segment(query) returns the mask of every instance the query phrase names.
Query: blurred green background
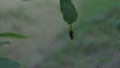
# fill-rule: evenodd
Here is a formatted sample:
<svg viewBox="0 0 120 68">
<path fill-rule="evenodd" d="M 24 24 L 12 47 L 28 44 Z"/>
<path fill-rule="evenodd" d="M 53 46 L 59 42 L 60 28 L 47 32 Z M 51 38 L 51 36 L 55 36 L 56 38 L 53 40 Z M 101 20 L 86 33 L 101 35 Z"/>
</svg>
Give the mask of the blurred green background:
<svg viewBox="0 0 120 68">
<path fill-rule="evenodd" d="M 0 56 L 2 56 L 14 59 L 20 62 L 22 67 L 20 68 L 119 68 L 120 66 L 120 56 L 119 52 L 120 48 L 120 17 L 120 0 L 71 0 L 74 4 L 78 11 L 79 17 L 77 21 L 73 24 L 75 33 L 75 38 L 72 42 L 69 38 L 68 33 L 68 26 L 64 21 L 62 17 L 62 15 L 59 8 L 59 0 L 34 0 L 30 1 L 14 0 L 0 0 L 0 29 L 1 33 L 4 32 L 13 32 L 25 34 L 30 36 L 30 38 L 21 40 L 17 39 L 1 38 L 0 40 L 9 40 L 12 42 L 12 46 L 6 45 L 8 46 L 1 46 L 0 49 Z"/>
</svg>

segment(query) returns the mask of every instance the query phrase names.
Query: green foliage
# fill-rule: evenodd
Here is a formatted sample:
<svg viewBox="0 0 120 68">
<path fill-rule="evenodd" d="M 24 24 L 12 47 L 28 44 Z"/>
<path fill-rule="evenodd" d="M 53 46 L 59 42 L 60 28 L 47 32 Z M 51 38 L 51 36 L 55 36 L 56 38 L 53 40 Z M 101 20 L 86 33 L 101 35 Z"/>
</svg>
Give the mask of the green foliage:
<svg viewBox="0 0 120 68">
<path fill-rule="evenodd" d="M 7 45 L 5 44 L 9 45 L 12 43 L 9 41 L 0 41 L 0 46 Z"/>
<path fill-rule="evenodd" d="M 0 68 L 20 68 L 20 64 L 17 62 L 3 57 L 0 57 Z M 5 37 L 3 38 L 7 37 L 12 38 L 17 38 L 22 39 L 27 38 L 29 37 L 21 34 L 13 33 L 0 33 L 0 37 Z M 10 44 L 12 42 L 8 41 L 0 41 L 0 46 L 7 44 Z"/>
<path fill-rule="evenodd" d="M 22 39 L 27 38 L 29 37 L 21 34 L 13 33 L 0 33 L 0 37 L 6 37 L 13 38 L 17 38 Z"/>
<path fill-rule="evenodd" d="M 20 68 L 20 64 L 17 62 L 13 60 L 7 58 L 1 57 L 0 58 L 0 68 Z"/>
<path fill-rule="evenodd" d="M 60 8 L 63 15 L 63 19 L 69 24 L 71 24 L 75 22 L 77 18 L 78 17 L 77 12 L 71 0 L 60 0 Z"/>
<path fill-rule="evenodd" d="M 20 68 L 20 64 L 17 62 L 3 57 L 0 57 L 0 68 Z M 5 39 L 5 37 L 9 38 L 7 37 L 11 38 L 15 38 L 22 39 L 27 38 L 29 37 L 21 34 L 13 33 L 0 33 L 0 37 L 4 37 Z M 7 44 L 10 44 L 12 42 L 8 41 L 0 41 L 0 46 Z"/>
<path fill-rule="evenodd" d="M 6 18 L 10 16 L 17 18 L 22 18 L 20 19 L 28 20 L 28 16 L 26 14 L 24 10 L 24 7 L 21 7 L 16 10 L 10 10 L 6 12 L 1 12 L 0 17 L 1 19 Z M 19 63 L 15 61 L 4 57 L 0 57 L 0 68 L 20 68 L 20 64 Z M 22 34 L 14 33 L 7 32 L 5 33 L 0 33 L 0 38 L 11 38 L 24 39 L 29 37 Z M 0 41 L 0 46 L 7 45 L 5 44 L 9 44 L 12 42 L 8 41 Z M 27 1 L 29 0 L 25 0 L 23 1 Z M 25 67 L 24 66 L 24 68 L 25 68 Z"/>
</svg>

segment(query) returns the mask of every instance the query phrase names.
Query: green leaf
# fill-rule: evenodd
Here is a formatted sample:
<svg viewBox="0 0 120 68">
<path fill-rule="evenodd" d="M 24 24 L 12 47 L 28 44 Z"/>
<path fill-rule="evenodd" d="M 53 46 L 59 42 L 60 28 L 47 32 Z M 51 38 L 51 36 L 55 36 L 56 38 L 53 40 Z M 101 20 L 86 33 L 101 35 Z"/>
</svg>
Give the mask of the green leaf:
<svg viewBox="0 0 120 68">
<path fill-rule="evenodd" d="M 17 62 L 13 60 L 7 58 L 1 57 L 0 58 L 0 68 L 20 68 L 20 64 Z"/>
<path fill-rule="evenodd" d="M 7 44 L 8 45 L 12 43 L 9 41 L 1 41 L 0 44 L 0 46 L 6 45 Z"/>
<path fill-rule="evenodd" d="M 15 38 L 19 38 L 24 39 L 22 38 L 27 38 L 29 37 L 21 34 L 13 33 L 0 33 L 0 37 L 6 37 Z"/>
<path fill-rule="evenodd" d="M 75 22 L 78 16 L 77 11 L 74 6 L 71 0 L 60 0 L 60 9 L 63 15 L 63 19 L 69 24 L 71 24 Z"/>
</svg>

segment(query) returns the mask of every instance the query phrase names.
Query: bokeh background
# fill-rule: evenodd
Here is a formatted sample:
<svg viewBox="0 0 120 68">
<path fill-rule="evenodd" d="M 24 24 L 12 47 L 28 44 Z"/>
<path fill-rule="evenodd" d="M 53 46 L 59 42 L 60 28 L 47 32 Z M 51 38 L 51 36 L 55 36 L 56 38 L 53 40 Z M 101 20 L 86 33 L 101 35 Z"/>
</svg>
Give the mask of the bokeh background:
<svg viewBox="0 0 120 68">
<path fill-rule="evenodd" d="M 59 0 L 34 0 L 30 1 L 14 0 L 0 0 L 0 32 L 14 32 L 24 34 L 30 36 L 30 38 L 26 39 L 18 39 L 4 38 L 0 38 L 0 40 L 8 40 L 12 42 L 12 44 L 11 45 L 1 46 L 0 49 L 0 56 L 7 57 L 13 59 L 21 63 L 21 68 L 119 68 L 120 66 L 120 51 L 119 53 L 120 47 L 120 0 L 72 0 L 78 12 L 79 16 L 76 22 L 73 24 L 75 33 L 75 38 L 72 42 L 69 38 L 68 33 L 69 26 L 63 21 L 62 15 L 59 8 Z"/>
</svg>

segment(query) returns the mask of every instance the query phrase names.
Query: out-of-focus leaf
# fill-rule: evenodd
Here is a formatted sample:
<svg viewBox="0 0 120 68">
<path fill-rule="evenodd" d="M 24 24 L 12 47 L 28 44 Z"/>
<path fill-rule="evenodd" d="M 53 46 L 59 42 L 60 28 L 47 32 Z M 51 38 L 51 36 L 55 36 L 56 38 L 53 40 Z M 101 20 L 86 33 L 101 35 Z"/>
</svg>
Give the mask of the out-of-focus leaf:
<svg viewBox="0 0 120 68">
<path fill-rule="evenodd" d="M 7 58 L 1 57 L 0 58 L 0 68 L 20 68 L 20 64 L 17 62 L 13 60 Z"/>
<path fill-rule="evenodd" d="M 6 37 L 15 38 L 19 38 L 24 39 L 22 38 L 27 38 L 29 37 L 21 34 L 13 33 L 0 33 L 0 37 Z"/>
<path fill-rule="evenodd" d="M 0 44 L 0 46 L 6 45 L 7 44 L 8 45 L 12 43 L 9 41 L 1 41 Z"/>
<path fill-rule="evenodd" d="M 64 20 L 69 24 L 71 24 L 75 22 L 78 16 L 77 12 L 71 0 L 60 0 L 60 9 L 63 15 Z"/>
<path fill-rule="evenodd" d="M 27 64 L 24 62 L 22 62 L 21 67 L 22 68 L 28 68 Z"/>
</svg>

